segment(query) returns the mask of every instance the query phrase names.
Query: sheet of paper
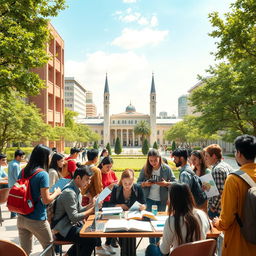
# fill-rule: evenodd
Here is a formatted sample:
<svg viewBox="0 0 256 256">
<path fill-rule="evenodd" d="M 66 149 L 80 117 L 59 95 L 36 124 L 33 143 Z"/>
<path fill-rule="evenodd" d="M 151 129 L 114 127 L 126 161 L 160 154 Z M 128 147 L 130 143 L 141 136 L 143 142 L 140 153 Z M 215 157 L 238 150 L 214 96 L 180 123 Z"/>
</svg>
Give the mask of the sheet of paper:
<svg viewBox="0 0 256 256">
<path fill-rule="evenodd" d="M 98 197 L 99 201 L 103 201 L 109 194 L 111 194 L 112 191 L 111 191 L 107 186 L 99 195 Z"/>
<path fill-rule="evenodd" d="M 130 207 L 129 211 L 139 211 L 140 209 L 141 204 L 137 201 L 135 201 L 133 205 Z"/>
<path fill-rule="evenodd" d="M 207 196 L 207 198 L 212 198 L 210 197 L 218 196 L 219 194 L 219 192 L 217 188 L 214 180 L 211 173 L 207 173 L 209 174 L 206 174 L 198 178 L 201 180 L 202 184 L 205 189 L 206 190 L 204 190 Z"/>
<path fill-rule="evenodd" d="M 61 190 L 72 180 L 64 178 L 60 178 L 49 190 L 50 193 L 53 193 L 56 187 L 57 188 L 59 187 Z"/>
</svg>

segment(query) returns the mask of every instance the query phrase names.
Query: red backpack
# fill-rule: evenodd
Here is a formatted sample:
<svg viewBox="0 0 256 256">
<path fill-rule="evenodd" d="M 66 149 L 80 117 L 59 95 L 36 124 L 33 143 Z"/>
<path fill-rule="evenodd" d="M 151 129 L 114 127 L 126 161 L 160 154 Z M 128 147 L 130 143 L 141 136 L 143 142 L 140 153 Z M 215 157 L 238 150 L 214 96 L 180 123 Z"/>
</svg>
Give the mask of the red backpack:
<svg viewBox="0 0 256 256">
<path fill-rule="evenodd" d="M 23 215 L 27 215 L 33 212 L 34 210 L 34 202 L 31 194 L 30 179 L 35 175 L 41 171 L 43 171 L 43 169 L 38 168 L 30 177 L 26 178 L 24 178 L 24 168 L 22 171 L 22 177 L 16 181 L 16 182 L 10 190 L 7 201 L 7 206 L 9 210 L 9 211 L 18 213 Z"/>
</svg>

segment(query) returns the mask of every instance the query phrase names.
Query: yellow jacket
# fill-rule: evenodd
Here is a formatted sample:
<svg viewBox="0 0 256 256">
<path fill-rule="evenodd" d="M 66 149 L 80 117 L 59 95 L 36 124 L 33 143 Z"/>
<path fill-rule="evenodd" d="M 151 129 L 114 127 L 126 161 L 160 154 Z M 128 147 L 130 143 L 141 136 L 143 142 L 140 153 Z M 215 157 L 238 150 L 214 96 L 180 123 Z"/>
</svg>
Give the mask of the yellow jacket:
<svg viewBox="0 0 256 256">
<path fill-rule="evenodd" d="M 246 241 L 240 231 L 240 228 L 236 220 L 235 215 L 237 212 L 242 218 L 243 208 L 246 193 L 249 187 L 243 180 L 235 175 L 228 175 L 225 184 L 221 200 L 221 205 L 222 209 L 221 211 L 218 229 L 224 231 L 224 241 L 223 245 L 222 256 L 251 256 L 256 255 L 256 246 Z M 256 163 L 251 163 L 243 165 L 239 168 L 245 172 L 256 182 Z"/>
</svg>

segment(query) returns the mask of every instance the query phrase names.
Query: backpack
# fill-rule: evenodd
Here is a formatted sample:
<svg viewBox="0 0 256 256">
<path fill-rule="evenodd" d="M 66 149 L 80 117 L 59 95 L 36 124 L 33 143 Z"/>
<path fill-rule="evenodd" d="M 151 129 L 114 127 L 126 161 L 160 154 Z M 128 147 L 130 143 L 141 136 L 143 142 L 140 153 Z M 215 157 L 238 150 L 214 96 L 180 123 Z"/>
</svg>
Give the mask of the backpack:
<svg viewBox="0 0 256 256">
<path fill-rule="evenodd" d="M 192 192 L 194 198 L 197 205 L 198 206 L 200 206 L 204 204 L 207 199 L 207 196 L 202 188 L 202 183 L 198 176 L 193 172 L 191 171 L 187 171 L 192 177 L 191 193 Z"/>
<path fill-rule="evenodd" d="M 57 203 L 57 199 L 58 199 L 60 195 L 56 197 L 52 202 L 48 204 L 46 209 L 47 215 L 47 219 L 50 225 L 51 229 L 53 229 L 60 220 L 64 218 L 67 214 L 65 213 L 62 217 L 57 220 L 53 220 L 53 217 L 54 219 Z M 72 188 L 72 187 L 68 185 L 66 186 L 61 190 L 63 191 L 68 188 L 69 188 L 73 189 Z"/>
<path fill-rule="evenodd" d="M 30 179 L 38 173 L 45 170 L 38 168 L 37 169 L 30 177 L 26 178 L 24 178 L 24 168 L 22 171 L 22 177 L 16 181 L 12 188 L 10 189 L 7 201 L 7 206 L 9 210 L 9 211 L 18 213 L 23 215 L 27 215 L 33 212 L 34 210 L 34 202 L 32 197 L 30 183 Z"/>
<path fill-rule="evenodd" d="M 256 244 L 256 195 L 256 184 L 250 176 L 246 173 L 241 170 L 236 171 L 231 173 L 237 176 L 246 182 L 250 187 L 247 192 L 245 196 L 245 200 L 243 208 L 243 216 L 242 220 L 241 217 L 236 212 L 236 219 L 240 227 L 240 230 L 245 239 L 249 242 L 253 244 Z"/>
</svg>

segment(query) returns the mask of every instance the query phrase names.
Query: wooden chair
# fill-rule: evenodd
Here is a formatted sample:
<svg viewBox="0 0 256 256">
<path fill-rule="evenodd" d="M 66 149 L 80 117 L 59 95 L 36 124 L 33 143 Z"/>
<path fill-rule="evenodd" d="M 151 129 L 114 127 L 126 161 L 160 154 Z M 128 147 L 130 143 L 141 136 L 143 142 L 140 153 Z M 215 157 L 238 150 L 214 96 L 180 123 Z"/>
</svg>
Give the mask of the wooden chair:
<svg viewBox="0 0 256 256">
<path fill-rule="evenodd" d="M 177 247 L 170 253 L 170 256 L 181 256 L 185 255 L 194 256 L 213 256 L 215 252 L 216 248 L 216 240 L 212 239 L 206 239 L 208 240 L 204 240 L 188 243 L 184 244 Z"/>
<path fill-rule="evenodd" d="M 7 200 L 9 193 L 10 188 L 3 188 L 1 189 L 0 190 L 0 224 L 2 227 L 2 221 L 3 223 L 1 208 L 1 204 L 3 204 L 7 202 Z"/>
<path fill-rule="evenodd" d="M 2 240 L 0 240 L 0 255 L 17 256 L 28 256 L 24 250 L 21 247 L 14 243 L 10 241 Z"/>
</svg>

